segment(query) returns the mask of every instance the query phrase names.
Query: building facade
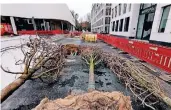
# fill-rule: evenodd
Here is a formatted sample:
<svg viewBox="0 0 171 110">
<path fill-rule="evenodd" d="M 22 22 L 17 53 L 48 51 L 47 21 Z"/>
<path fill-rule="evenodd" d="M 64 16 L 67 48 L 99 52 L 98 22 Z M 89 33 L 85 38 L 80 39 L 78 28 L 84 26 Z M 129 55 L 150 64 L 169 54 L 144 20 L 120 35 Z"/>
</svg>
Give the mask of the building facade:
<svg viewBox="0 0 171 110">
<path fill-rule="evenodd" d="M 112 4 L 112 13 L 110 25 L 110 34 L 118 36 L 129 37 L 137 39 L 144 40 L 151 42 L 167 43 L 171 43 L 171 8 L 171 4 Z"/>
<path fill-rule="evenodd" d="M 102 32 L 109 33 L 110 27 L 111 11 L 111 5 L 113 5 L 108 3 L 104 4 L 97 3 L 92 5 L 91 16 L 91 31 L 94 32 L 98 32 L 98 33 Z"/>
<path fill-rule="evenodd" d="M 151 42 L 155 41 L 153 42 L 164 43 L 162 42 L 168 43 L 171 47 L 171 4 L 157 4 L 154 18 L 151 32 L 150 40 Z"/>
<path fill-rule="evenodd" d="M 139 11 L 139 4 L 112 4 L 112 13 L 110 25 L 111 25 L 110 31 L 110 35 L 111 34 L 119 36 L 132 37 L 136 35 L 136 31 L 138 19 Z"/>
<path fill-rule="evenodd" d="M 67 5 L 65 4 L 2 4 L 1 7 L 1 23 L 3 23 L 10 24 L 12 28 L 14 34 L 17 34 L 18 32 L 18 31 L 42 30 L 54 30 L 58 29 L 67 30 L 72 30 L 75 25 L 75 21 Z"/>
</svg>

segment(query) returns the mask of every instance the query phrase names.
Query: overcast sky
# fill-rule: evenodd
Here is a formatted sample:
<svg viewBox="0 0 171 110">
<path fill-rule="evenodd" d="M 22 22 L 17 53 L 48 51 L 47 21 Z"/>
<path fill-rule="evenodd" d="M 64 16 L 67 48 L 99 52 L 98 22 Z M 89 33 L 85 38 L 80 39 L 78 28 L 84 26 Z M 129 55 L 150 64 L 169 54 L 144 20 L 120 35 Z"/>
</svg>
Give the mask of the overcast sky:
<svg viewBox="0 0 171 110">
<path fill-rule="evenodd" d="M 70 10 L 74 10 L 75 12 L 79 14 L 79 19 L 82 18 L 83 18 L 84 21 L 86 18 L 86 14 L 91 12 L 91 9 L 92 3 L 88 2 L 79 3 L 81 2 L 77 3 L 78 2 L 68 2 L 67 4 Z"/>
</svg>

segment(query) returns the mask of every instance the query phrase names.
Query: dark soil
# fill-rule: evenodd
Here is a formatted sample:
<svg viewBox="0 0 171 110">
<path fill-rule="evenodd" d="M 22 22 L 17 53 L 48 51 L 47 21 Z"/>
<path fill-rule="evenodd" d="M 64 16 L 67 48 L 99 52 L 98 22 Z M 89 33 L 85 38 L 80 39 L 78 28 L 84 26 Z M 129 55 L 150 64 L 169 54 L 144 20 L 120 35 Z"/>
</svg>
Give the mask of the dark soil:
<svg viewBox="0 0 171 110">
<path fill-rule="evenodd" d="M 61 75 L 57 80 L 52 83 L 44 83 L 40 80 L 39 79 L 33 80 L 28 80 L 20 87 L 10 96 L 1 104 L 1 109 L 4 110 L 29 110 L 33 108 L 40 103 L 40 102 L 43 98 L 47 97 L 52 100 L 58 98 L 62 98 L 66 97 L 69 93 L 71 91 L 77 89 L 81 90 L 86 92 L 88 87 L 88 69 L 87 67 L 82 65 L 81 59 L 80 56 L 75 56 L 75 58 L 72 58 L 72 61 L 68 61 L 65 65 L 65 66 L 61 72 Z M 115 91 L 119 91 L 123 92 L 124 95 L 131 96 L 132 104 L 134 110 L 151 110 L 147 107 L 143 107 L 139 101 L 136 102 L 135 99 L 130 91 L 126 89 L 124 84 L 121 83 L 118 79 L 115 74 L 110 71 L 107 67 L 101 66 L 97 68 L 96 67 L 95 76 L 95 84 L 96 90 L 103 91 L 109 91 L 107 92 Z M 164 103 L 160 102 L 155 107 L 159 110 L 171 110 Z M 81 43 L 77 41 L 75 44 Z M 97 44 L 92 44 L 95 45 Z"/>
</svg>

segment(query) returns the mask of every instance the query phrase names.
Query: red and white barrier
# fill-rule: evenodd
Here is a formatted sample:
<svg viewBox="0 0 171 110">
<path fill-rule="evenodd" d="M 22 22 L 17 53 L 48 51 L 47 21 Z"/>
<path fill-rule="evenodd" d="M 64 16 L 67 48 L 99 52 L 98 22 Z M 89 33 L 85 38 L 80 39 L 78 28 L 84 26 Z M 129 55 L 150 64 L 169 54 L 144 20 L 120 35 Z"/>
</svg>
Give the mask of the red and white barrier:
<svg viewBox="0 0 171 110">
<path fill-rule="evenodd" d="M 122 38 L 114 36 L 107 35 L 97 34 L 98 39 L 103 40 L 103 41 L 116 47 L 121 49 L 122 50 L 129 53 L 134 56 L 138 57 L 138 58 L 143 60 L 151 64 L 168 72 L 171 73 L 171 48 L 158 45 L 149 43 L 147 43 L 139 41 L 132 40 L 124 38 Z"/>
</svg>

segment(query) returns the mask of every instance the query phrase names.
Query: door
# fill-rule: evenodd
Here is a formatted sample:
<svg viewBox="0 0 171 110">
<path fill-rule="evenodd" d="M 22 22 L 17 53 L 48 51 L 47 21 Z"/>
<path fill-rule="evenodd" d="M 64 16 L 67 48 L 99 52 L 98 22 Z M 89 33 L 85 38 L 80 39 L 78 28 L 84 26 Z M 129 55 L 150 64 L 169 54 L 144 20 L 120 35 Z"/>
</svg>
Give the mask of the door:
<svg viewBox="0 0 171 110">
<path fill-rule="evenodd" d="M 142 39 L 145 40 L 149 40 L 151 32 L 152 26 L 154 15 L 154 13 L 148 13 L 150 14 L 145 14 L 145 20 L 144 24 L 143 29 Z"/>
</svg>

